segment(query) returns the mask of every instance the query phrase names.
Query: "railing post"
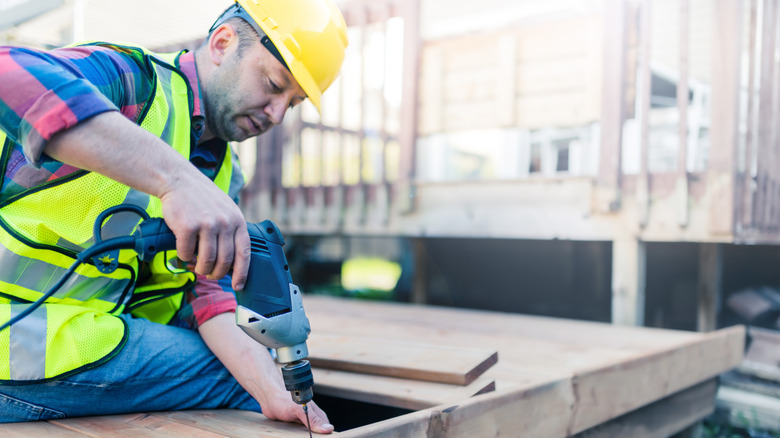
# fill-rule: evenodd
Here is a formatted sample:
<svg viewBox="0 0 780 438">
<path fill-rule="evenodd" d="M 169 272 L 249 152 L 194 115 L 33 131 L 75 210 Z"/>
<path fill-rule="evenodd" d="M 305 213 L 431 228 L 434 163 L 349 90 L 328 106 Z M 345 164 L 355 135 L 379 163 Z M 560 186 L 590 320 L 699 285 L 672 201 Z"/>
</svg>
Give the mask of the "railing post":
<svg viewBox="0 0 780 438">
<path fill-rule="evenodd" d="M 627 6 L 625 0 L 607 0 L 605 5 L 604 20 L 604 44 L 602 88 L 601 136 L 599 163 L 596 193 L 596 209 L 600 212 L 609 212 L 618 210 L 621 202 L 621 154 L 623 125 L 625 117 L 626 81 L 626 34 Z"/>
<path fill-rule="evenodd" d="M 714 8 L 715 18 L 712 62 L 712 111 L 710 137 L 711 143 L 708 170 L 708 183 L 717 184 L 719 192 L 713 198 L 710 215 L 710 229 L 713 234 L 732 236 L 734 232 L 736 168 L 736 148 L 738 136 L 738 122 L 741 38 L 742 0 L 715 0 Z M 745 177 L 749 177 L 748 170 Z"/>
</svg>

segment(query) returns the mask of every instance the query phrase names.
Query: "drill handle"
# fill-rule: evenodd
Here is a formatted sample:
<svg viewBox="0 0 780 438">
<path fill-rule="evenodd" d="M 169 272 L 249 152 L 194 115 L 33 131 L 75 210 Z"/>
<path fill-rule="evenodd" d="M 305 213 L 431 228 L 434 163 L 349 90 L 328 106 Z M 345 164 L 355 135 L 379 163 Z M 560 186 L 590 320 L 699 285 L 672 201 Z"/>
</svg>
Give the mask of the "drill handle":
<svg viewBox="0 0 780 438">
<path fill-rule="evenodd" d="M 176 247 L 176 237 L 167 225 L 162 218 L 153 218 L 142 221 L 133 235 L 135 239 L 135 250 L 141 260 L 145 262 L 151 262 L 156 254 L 163 251 L 174 250 Z"/>
</svg>

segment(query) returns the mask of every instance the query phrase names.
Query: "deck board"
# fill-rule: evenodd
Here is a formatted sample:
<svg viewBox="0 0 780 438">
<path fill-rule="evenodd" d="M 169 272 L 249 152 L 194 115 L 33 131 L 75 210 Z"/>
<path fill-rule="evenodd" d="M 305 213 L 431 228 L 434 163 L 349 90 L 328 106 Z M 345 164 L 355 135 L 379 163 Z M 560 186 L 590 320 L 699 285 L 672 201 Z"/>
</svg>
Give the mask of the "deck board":
<svg viewBox="0 0 780 438">
<path fill-rule="evenodd" d="M 416 409 L 411 413 L 332 435 L 341 437 L 364 436 L 389 437 L 424 436 L 470 437 L 475 436 L 529 436 L 562 437 L 587 431 L 655 404 L 675 399 L 675 394 L 697 394 L 695 387 L 738 365 L 742 361 L 745 333 L 743 326 L 703 333 L 641 328 L 491 312 L 370 302 L 307 295 L 304 302 L 315 335 L 370 337 L 380 348 L 408 341 L 450 348 L 493 350 L 498 352 L 498 363 L 488 369 L 469 387 L 315 368 L 315 380 L 322 392 L 347 398 Z M 71 436 L 194 437 L 234 436 L 239 437 L 267 436 L 278 438 L 309 436 L 303 426 L 270 421 L 258 413 L 219 410 L 156 413 L 60 420 L 36 423 L 0 425 L 0 436 L 51 436 L 52 427 L 60 428 Z M 680 425 L 693 420 L 710 406 L 705 400 L 701 408 L 676 420 Z M 495 381 L 495 391 L 476 395 L 475 387 Z M 676 409 L 664 409 L 674 415 Z"/>
<path fill-rule="evenodd" d="M 313 333 L 308 344 L 310 353 L 309 358 L 312 366 L 328 369 L 432 382 L 447 383 L 457 385 L 468 385 L 498 361 L 496 350 L 445 346 L 437 344 L 383 339 L 379 342 L 373 337 L 352 334 L 338 335 L 322 333 Z"/>
</svg>

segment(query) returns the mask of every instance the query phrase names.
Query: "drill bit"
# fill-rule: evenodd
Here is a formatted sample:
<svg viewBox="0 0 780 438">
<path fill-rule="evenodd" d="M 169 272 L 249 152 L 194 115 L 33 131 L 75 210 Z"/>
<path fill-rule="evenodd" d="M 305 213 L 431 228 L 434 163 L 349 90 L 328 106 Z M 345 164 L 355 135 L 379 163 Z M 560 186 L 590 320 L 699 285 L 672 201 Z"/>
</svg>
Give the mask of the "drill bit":
<svg viewBox="0 0 780 438">
<path fill-rule="evenodd" d="M 310 438 L 312 438 L 312 434 L 309 416 L 308 413 L 308 407 L 306 403 L 305 402 L 302 406 L 303 408 L 304 414 L 305 412 L 307 422 L 307 426 Z"/>
</svg>

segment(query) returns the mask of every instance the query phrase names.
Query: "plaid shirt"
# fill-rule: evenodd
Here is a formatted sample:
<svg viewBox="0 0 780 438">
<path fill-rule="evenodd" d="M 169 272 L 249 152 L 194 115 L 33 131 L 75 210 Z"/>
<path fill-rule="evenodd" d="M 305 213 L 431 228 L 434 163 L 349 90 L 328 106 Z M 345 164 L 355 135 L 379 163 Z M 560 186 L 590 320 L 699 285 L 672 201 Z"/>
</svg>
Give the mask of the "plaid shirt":
<svg viewBox="0 0 780 438">
<path fill-rule="evenodd" d="M 152 81 L 152 71 L 144 62 L 141 52 L 107 45 L 91 45 L 45 51 L 16 47 L 0 47 L 0 128 L 14 141 L 0 192 L 0 199 L 5 199 L 45 182 L 65 176 L 79 169 L 54 160 L 42 153 L 46 143 L 54 134 L 71 127 L 88 118 L 106 111 L 118 111 L 136 123 L 155 87 Z M 191 139 L 194 145 L 189 161 L 212 179 L 218 168 L 227 143 L 214 140 L 197 144 L 205 129 L 202 102 L 193 53 L 185 53 L 179 57 L 179 69 L 185 74 L 194 93 Z M 190 327 L 195 327 L 218 314 L 235 310 L 236 305 L 229 277 L 215 282 L 198 275 L 196 286 L 186 298 L 187 305 L 180 310 L 180 316 Z"/>
</svg>

